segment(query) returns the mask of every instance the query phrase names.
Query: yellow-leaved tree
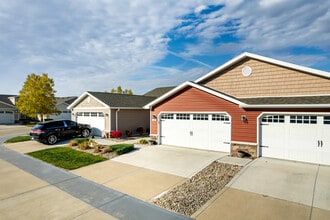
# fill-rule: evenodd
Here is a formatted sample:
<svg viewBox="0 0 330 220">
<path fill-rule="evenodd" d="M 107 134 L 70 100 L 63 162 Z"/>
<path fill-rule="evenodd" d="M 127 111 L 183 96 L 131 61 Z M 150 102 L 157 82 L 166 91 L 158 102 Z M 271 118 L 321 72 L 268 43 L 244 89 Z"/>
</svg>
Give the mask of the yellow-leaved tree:
<svg viewBox="0 0 330 220">
<path fill-rule="evenodd" d="M 56 107 L 56 100 L 55 96 L 54 83 L 53 79 L 49 78 L 48 74 L 44 73 L 41 75 L 39 75 L 32 73 L 28 75 L 23 87 L 20 91 L 18 100 L 16 104 L 19 112 L 32 118 L 39 116 L 43 121 L 45 115 L 54 114 L 60 114 Z"/>
</svg>

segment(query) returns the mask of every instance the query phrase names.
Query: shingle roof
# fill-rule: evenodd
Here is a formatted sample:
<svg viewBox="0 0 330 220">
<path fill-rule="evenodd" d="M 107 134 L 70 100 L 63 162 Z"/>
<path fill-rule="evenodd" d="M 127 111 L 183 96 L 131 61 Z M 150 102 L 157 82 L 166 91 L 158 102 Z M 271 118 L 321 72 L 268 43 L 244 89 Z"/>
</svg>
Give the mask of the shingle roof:
<svg viewBox="0 0 330 220">
<path fill-rule="evenodd" d="M 277 105 L 304 104 L 330 104 L 330 96 L 304 96 L 300 97 L 270 97 L 250 98 L 240 98 L 239 100 L 249 105 Z"/>
<path fill-rule="evenodd" d="M 144 94 L 144 96 L 157 97 L 159 97 L 166 93 L 175 88 L 175 86 L 171 86 L 173 87 L 164 87 L 156 88 Z"/>
<path fill-rule="evenodd" d="M 69 105 L 73 103 L 77 98 L 78 97 L 73 96 L 71 97 L 56 97 L 56 100 L 57 104 L 64 103 L 68 104 Z"/>
<path fill-rule="evenodd" d="M 11 107 L 15 107 L 11 101 L 10 102 L 9 97 L 16 97 L 16 95 L 1 94 L 0 95 L 0 102 L 5 103 L 8 105 L 13 106 Z M 7 108 L 9 107 L 7 106 L 6 106 Z"/>
<path fill-rule="evenodd" d="M 92 92 L 88 91 L 88 93 L 95 97 L 112 108 L 121 108 L 119 107 L 126 108 L 141 108 L 148 103 L 155 99 L 155 97 L 151 97 L 138 95 L 118 94 L 112 93 L 96 92 Z"/>
</svg>

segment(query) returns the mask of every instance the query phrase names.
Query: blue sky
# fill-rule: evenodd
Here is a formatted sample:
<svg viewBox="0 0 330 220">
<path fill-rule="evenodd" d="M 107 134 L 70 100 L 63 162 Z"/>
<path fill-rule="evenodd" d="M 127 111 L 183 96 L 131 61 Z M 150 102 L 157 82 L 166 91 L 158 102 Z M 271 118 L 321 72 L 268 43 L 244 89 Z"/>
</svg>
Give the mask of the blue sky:
<svg viewBox="0 0 330 220">
<path fill-rule="evenodd" d="M 46 73 L 55 81 L 56 96 L 80 95 L 85 91 L 109 91 L 119 85 L 123 88 L 132 89 L 135 94 L 142 94 L 156 87 L 180 85 L 184 81 L 196 79 L 245 51 L 330 72 L 330 1 L 318 0 L 251 0 L 247 1 L 239 0 L 193 0 L 168 0 L 164 1 L 148 0 L 94 0 L 71 1 L 67 0 L 13 0 L 9 1 L 0 1 L 0 94 L 18 94 L 28 74 L 33 73 L 39 74 Z"/>
</svg>

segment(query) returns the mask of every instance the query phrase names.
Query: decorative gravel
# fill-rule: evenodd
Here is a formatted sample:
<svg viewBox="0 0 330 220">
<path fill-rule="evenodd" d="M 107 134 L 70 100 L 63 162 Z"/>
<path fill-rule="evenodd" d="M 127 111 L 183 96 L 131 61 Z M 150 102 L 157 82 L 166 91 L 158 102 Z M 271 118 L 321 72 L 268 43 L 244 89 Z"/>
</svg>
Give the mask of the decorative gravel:
<svg viewBox="0 0 330 220">
<path fill-rule="evenodd" d="M 153 203 L 159 206 L 172 211 L 183 214 L 183 215 L 190 216 L 194 213 L 216 194 L 239 172 L 242 167 L 241 166 L 228 164 L 218 162 L 214 162 L 207 167 L 182 184 L 169 191 L 153 201 Z"/>
</svg>

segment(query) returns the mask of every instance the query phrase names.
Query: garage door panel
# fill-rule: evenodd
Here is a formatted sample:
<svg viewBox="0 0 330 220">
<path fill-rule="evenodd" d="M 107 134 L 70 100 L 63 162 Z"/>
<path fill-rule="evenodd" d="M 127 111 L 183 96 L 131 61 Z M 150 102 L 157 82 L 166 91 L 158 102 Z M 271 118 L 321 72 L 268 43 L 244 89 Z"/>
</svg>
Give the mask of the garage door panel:
<svg viewBox="0 0 330 220">
<path fill-rule="evenodd" d="M 163 144 L 207 150 L 212 150 L 219 151 L 230 152 L 230 138 L 231 126 L 229 116 L 223 117 L 218 120 L 212 119 L 213 114 L 207 113 L 164 113 L 161 115 L 160 128 L 160 142 Z M 222 116 L 225 114 L 221 114 Z"/>
<path fill-rule="evenodd" d="M 292 160 L 305 162 L 325 164 L 330 165 L 330 147 L 325 146 L 330 142 L 330 116 L 305 115 L 301 115 L 266 115 L 261 118 L 260 135 L 260 150 L 261 156 Z M 323 119 L 329 119 L 329 123 L 325 120 Z"/>
<path fill-rule="evenodd" d="M 15 122 L 14 113 L 15 112 L 11 111 L 0 110 L 0 124 L 13 124 Z"/>
<path fill-rule="evenodd" d="M 79 112 L 81 113 L 77 113 L 77 117 L 76 120 L 78 123 L 85 124 L 89 124 L 92 128 L 92 135 L 98 136 L 102 136 L 102 133 L 105 129 L 105 118 L 103 113 L 101 112 Z"/>
</svg>

